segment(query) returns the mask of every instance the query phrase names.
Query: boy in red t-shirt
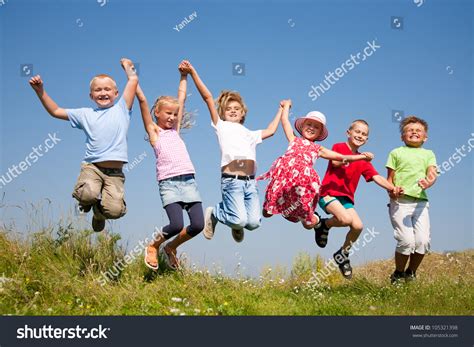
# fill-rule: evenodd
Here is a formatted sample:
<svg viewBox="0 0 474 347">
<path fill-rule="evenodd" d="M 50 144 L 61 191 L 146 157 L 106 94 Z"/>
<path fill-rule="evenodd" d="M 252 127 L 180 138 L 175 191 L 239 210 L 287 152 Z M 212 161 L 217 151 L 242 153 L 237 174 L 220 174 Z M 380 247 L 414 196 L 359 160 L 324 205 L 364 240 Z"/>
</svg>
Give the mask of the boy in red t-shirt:
<svg viewBox="0 0 474 347">
<path fill-rule="evenodd" d="M 329 229 L 333 227 L 350 227 L 343 245 L 333 256 L 343 276 L 348 279 L 352 278 L 352 270 L 349 259 L 349 251 L 352 245 L 358 238 L 363 228 L 362 222 L 354 208 L 354 196 L 360 177 L 363 176 L 367 182 L 373 181 L 380 186 L 392 192 L 397 196 L 402 192 L 400 188 L 394 186 L 378 173 L 369 161 L 358 161 L 350 163 L 346 163 L 335 161 L 329 161 L 328 167 L 321 186 L 319 205 L 327 214 L 333 214 L 332 218 L 327 219 L 323 218 L 315 228 L 315 238 L 317 245 L 323 248 L 327 244 Z M 359 154 L 358 149 L 367 142 L 369 131 L 368 123 L 363 120 L 354 120 L 347 131 L 348 142 L 333 145 L 332 150 L 344 155 L 350 155 Z M 364 155 L 373 160 L 373 154 L 365 151 Z"/>
</svg>

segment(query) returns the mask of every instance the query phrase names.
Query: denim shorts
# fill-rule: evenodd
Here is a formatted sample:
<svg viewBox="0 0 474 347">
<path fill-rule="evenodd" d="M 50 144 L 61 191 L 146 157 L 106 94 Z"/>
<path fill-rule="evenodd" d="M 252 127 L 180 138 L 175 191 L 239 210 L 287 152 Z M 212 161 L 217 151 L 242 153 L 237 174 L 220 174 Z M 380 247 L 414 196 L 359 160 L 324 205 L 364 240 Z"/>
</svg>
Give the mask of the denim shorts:
<svg viewBox="0 0 474 347">
<path fill-rule="evenodd" d="M 187 203 L 196 202 L 202 202 L 198 189 L 197 184 L 194 177 L 194 174 L 187 174 L 163 179 L 158 182 L 163 208 L 164 207 L 172 203 L 179 202 Z"/>
</svg>

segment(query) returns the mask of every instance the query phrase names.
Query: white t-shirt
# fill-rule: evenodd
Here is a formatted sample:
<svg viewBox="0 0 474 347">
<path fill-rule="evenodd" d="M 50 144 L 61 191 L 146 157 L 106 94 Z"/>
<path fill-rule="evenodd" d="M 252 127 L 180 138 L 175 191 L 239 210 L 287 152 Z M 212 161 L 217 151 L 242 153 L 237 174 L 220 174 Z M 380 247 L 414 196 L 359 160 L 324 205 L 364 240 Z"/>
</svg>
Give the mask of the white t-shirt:
<svg viewBox="0 0 474 347">
<path fill-rule="evenodd" d="M 219 118 L 217 123 L 215 126 L 211 121 L 211 125 L 215 128 L 221 150 L 221 167 L 225 166 L 234 160 L 252 160 L 256 162 L 256 145 L 262 142 L 262 130 L 252 131 L 248 129 L 241 124 L 222 120 Z"/>
</svg>

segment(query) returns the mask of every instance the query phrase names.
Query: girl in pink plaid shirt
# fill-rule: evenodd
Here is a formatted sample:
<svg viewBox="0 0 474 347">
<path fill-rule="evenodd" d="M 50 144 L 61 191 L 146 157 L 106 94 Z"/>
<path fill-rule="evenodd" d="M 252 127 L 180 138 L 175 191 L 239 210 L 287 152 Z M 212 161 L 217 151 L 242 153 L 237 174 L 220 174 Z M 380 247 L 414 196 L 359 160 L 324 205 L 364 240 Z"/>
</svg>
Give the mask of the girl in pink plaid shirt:
<svg viewBox="0 0 474 347">
<path fill-rule="evenodd" d="M 137 90 L 137 95 L 140 105 L 143 121 L 156 157 L 156 167 L 157 177 L 162 203 L 170 222 L 157 233 L 153 242 L 145 248 L 145 265 L 155 271 L 159 268 L 158 256 L 162 257 L 168 268 L 175 270 L 180 266 L 176 256 L 178 246 L 194 237 L 202 231 L 204 226 L 204 220 L 201 199 L 194 176 L 195 172 L 194 168 L 185 145 L 179 134 L 180 130 L 183 125 L 183 117 L 187 83 L 187 73 L 180 64 L 179 70 L 181 75 L 177 99 L 170 96 L 162 96 L 157 99 L 150 112 L 144 93 L 139 86 Z M 190 221 L 190 225 L 184 228 L 183 215 L 183 210 L 187 211 Z M 156 123 L 152 121 L 151 113 L 155 116 Z M 174 237 L 170 242 L 164 242 Z"/>
</svg>

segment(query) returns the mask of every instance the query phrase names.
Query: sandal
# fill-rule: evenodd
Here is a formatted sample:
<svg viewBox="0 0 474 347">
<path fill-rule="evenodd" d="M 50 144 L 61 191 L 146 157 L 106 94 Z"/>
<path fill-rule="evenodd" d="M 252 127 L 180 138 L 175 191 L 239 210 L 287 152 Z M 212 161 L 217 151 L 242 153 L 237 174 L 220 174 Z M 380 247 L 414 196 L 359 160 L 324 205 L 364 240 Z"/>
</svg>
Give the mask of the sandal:
<svg viewBox="0 0 474 347">
<path fill-rule="evenodd" d="M 164 245 L 160 247 L 160 253 L 163 258 L 165 263 L 168 268 L 169 269 L 175 271 L 179 269 L 179 262 L 175 254 L 172 252 L 163 244 Z"/>
<path fill-rule="evenodd" d="M 333 257 L 340 270 L 340 271 L 344 278 L 349 279 L 353 278 L 352 277 L 352 268 L 350 264 L 350 259 L 349 261 L 348 255 L 344 255 L 342 252 L 342 248 L 335 253 L 334 253 Z M 342 260 L 340 259 L 342 256 Z"/>
<path fill-rule="evenodd" d="M 157 270 L 159 269 L 159 264 L 158 261 L 156 266 L 152 265 L 147 261 L 148 255 L 148 246 L 146 246 L 144 252 L 144 261 L 146 266 L 151 269 L 156 271 Z"/>
<path fill-rule="evenodd" d="M 328 240 L 329 229 L 326 225 L 326 223 L 327 219 L 323 218 L 320 218 L 320 222 L 314 227 L 315 235 L 315 241 L 318 246 L 322 248 L 326 247 Z"/>
</svg>

